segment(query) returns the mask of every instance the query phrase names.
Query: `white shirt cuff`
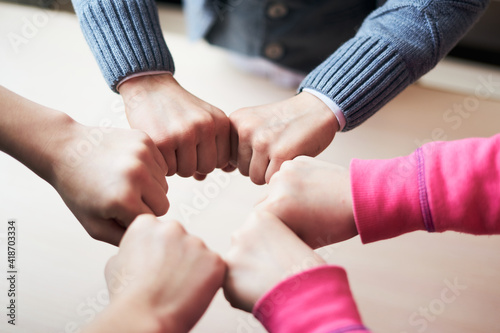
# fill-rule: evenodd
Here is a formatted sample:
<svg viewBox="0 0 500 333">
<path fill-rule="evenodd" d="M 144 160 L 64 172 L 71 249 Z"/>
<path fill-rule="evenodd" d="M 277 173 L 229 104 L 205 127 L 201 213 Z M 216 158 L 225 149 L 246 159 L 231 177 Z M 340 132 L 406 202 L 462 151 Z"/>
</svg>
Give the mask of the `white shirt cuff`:
<svg viewBox="0 0 500 333">
<path fill-rule="evenodd" d="M 128 76 L 124 78 L 119 82 L 117 86 L 117 91 L 121 85 L 127 81 L 133 78 L 144 76 L 152 75 L 171 74 L 172 76 L 172 72 L 163 70 L 159 71 L 148 71 L 135 73 Z"/>
<path fill-rule="evenodd" d="M 305 88 L 301 91 L 306 92 L 307 92 L 313 95 L 318 98 L 326 104 L 332 111 L 336 117 L 339 124 L 339 130 L 337 131 L 342 131 L 346 124 L 346 120 L 344 115 L 342 111 L 334 101 L 332 100 L 327 96 L 315 90 L 309 88 Z"/>
</svg>

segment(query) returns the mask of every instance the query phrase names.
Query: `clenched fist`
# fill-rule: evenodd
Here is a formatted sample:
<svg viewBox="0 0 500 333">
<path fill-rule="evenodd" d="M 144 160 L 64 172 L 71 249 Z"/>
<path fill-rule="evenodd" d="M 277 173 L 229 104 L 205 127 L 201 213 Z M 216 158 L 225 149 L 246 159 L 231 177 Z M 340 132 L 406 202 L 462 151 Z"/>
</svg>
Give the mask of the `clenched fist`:
<svg viewBox="0 0 500 333">
<path fill-rule="evenodd" d="M 146 76 L 131 79 L 123 83 L 119 88 L 125 104 L 125 110 L 131 127 L 145 131 L 153 140 L 162 154 L 168 166 L 168 176 L 177 174 L 183 177 L 194 176 L 201 180 L 216 167 L 223 168 L 228 165 L 230 149 L 229 142 L 229 119 L 222 111 L 198 98 L 187 91 L 169 74 Z"/>
<path fill-rule="evenodd" d="M 354 219 L 349 174 L 348 170 L 342 167 L 308 157 L 302 157 L 283 163 L 280 170 L 272 178 L 269 185 L 269 195 L 255 208 L 268 212 L 280 219 L 311 247 L 316 248 L 348 239 L 358 234 Z"/>
<path fill-rule="evenodd" d="M 231 127 L 231 159 L 243 175 L 249 176 L 254 183 L 263 184 L 269 181 L 274 173 L 278 171 L 283 162 L 294 158 L 300 155 L 315 156 L 322 152 L 332 141 L 339 127 L 338 121 L 332 111 L 318 98 L 307 92 L 303 92 L 291 98 L 277 103 L 255 107 L 245 108 L 236 111 L 230 115 Z"/>
</svg>

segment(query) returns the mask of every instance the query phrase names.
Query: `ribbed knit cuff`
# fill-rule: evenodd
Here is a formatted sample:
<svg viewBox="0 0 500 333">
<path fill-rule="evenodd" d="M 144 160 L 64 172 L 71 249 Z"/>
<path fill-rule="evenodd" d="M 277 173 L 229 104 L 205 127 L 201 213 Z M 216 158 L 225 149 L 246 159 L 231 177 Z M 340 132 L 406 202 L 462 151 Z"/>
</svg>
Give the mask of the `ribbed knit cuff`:
<svg viewBox="0 0 500 333">
<path fill-rule="evenodd" d="M 404 89 L 413 82 L 402 58 L 391 44 L 379 38 L 367 36 L 359 36 L 348 41 L 326 60 L 309 74 L 300 85 L 299 91 L 305 88 L 314 89 L 331 98 L 342 110 L 346 119 L 346 125 L 343 131 L 351 130 L 361 124 Z"/>
<path fill-rule="evenodd" d="M 348 333 L 368 332 L 368 330 L 362 323 L 357 307 L 350 290 L 345 270 L 341 267 L 325 265 L 313 268 L 290 277 L 277 285 L 258 300 L 253 309 L 254 316 L 261 322 L 268 332 L 275 333 L 300 333 L 311 332 Z"/>
<path fill-rule="evenodd" d="M 117 92 L 116 87 L 121 80 L 131 74 L 146 71 L 165 71 L 174 72 L 174 65 L 172 57 L 165 42 L 160 26 L 156 5 L 153 0 L 73 0 L 74 7 L 79 18 L 81 27 L 85 37 L 97 61 L 105 79 L 112 90 Z"/>
<path fill-rule="evenodd" d="M 384 160 L 363 160 L 353 159 L 350 166 L 351 187 L 355 220 L 359 235 L 364 244 L 387 239 L 418 230 L 425 230 L 425 225 L 422 213 L 420 195 L 422 190 L 419 186 L 419 161 L 416 153 L 408 156 Z"/>
</svg>

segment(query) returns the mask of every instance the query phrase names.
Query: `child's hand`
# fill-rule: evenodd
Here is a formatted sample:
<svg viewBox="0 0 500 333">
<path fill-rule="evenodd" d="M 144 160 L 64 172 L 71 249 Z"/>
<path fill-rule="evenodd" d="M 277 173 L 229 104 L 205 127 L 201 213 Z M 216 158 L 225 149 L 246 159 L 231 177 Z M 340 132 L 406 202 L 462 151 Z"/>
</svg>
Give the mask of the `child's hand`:
<svg viewBox="0 0 500 333">
<path fill-rule="evenodd" d="M 149 318 L 158 324 L 160 332 L 188 332 L 203 314 L 223 282 L 226 266 L 223 260 L 215 253 L 209 250 L 199 238 L 187 234 L 181 224 L 175 221 L 162 222 L 150 215 L 141 215 L 133 222 L 122 239 L 118 255 L 110 259 L 106 267 L 106 278 L 111 299 L 110 308 L 121 305 L 130 310 L 130 313 L 119 313 L 119 320 L 125 323 L 135 318 L 138 322 L 129 325 L 146 323 Z M 118 329 L 111 331 L 124 331 Z"/>
<path fill-rule="evenodd" d="M 270 182 L 269 194 L 256 208 L 271 213 L 281 220 L 311 247 L 316 248 L 348 239 L 358 234 L 353 215 L 353 208 L 349 174 L 348 170 L 339 166 L 307 157 L 298 157 L 292 161 L 288 161 L 283 164 L 279 172 L 274 175 Z"/>
<path fill-rule="evenodd" d="M 289 99 L 276 103 L 256 107 L 240 109 L 230 115 L 231 127 L 231 159 L 243 175 L 249 176 L 254 183 L 261 184 L 268 182 L 273 174 L 279 170 L 280 166 L 284 161 L 292 159 L 300 155 L 315 156 L 322 152 L 332 141 L 339 126 L 334 114 L 321 100 L 306 91 Z"/>
<path fill-rule="evenodd" d="M 232 306 L 250 312 L 259 299 L 281 281 L 291 276 L 316 266 L 324 265 L 325 261 L 303 242 L 286 226 L 278 219 L 269 213 L 255 211 L 243 227 L 233 235 L 231 248 L 227 255 L 226 260 L 228 271 L 224 285 L 225 296 Z"/>
<path fill-rule="evenodd" d="M 106 267 L 105 274 L 111 301 L 109 306 L 90 326 L 86 332 L 109 332 L 111 327 L 115 332 L 168 332 L 187 333 L 196 323 L 203 314 L 223 282 L 226 270 L 225 262 L 215 253 L 209 250 L 201 240 L 186 233 L 181 224 L 175 221 L 162 222 L 150 215 L 141 215 L 131 224 L 121 242 L 118 254 L 110 259 Z"/>
<path fill-rule="evenodd" d="M 168 168 L 160 153 L 150 138 L 143 132 L 136 130 L 115 129 L 111 128 L 103 129 L 83 126 L 77 123 L 71 123 L 69 129 L 60 128 L 58 138 L 50 148 L 57 157 L 52 160 L 53 175 L 48 180 L 59 193 L 67 205 L 90 235 L 96 239 L 117 245 L 129 225 L 139 214 L 148 213 L 160 216 L 167 212 L 169 205 L 166 195 L 168 188 L 165 177 Z"/>
<path fill-rule="evenodd" d="M 229 132 L 230 125 L 227 116 L 219 109 L 199 99 L 181 87 L 170 74 L 147 76 L 135 78 L 125 82 L 119 89 L 124 100 L 126 113 L 131 127 L 145 131 L 153 140 L 161 152 L 169 168 L 168 176 L 177 174 L 183 177 L 189 177 L 194 175 L 196 179 L 204 179 L 205 175 L 213 171 L 215 167 L 222 168 L 228 164 L 230 151 Z"/>
</svg>

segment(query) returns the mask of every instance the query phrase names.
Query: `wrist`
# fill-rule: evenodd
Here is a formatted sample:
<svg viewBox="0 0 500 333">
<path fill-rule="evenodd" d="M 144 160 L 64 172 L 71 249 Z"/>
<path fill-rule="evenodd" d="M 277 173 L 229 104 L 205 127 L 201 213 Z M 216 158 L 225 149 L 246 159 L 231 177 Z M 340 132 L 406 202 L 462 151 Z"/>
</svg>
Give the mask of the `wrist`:
<svg viewBox="0 0 500 333">
<path fill-rule="evenodd" d="M 167 304 L 156 304 L 154 290 L 145 288 L 137 286 L 130 286 L 124 293 L 115 295 L 110 304 L 110 309 L 112 306 L 112 311 L 117 314 L 120 321 L 123 321 L 123 318 L 128 316 L 127 320 L 122 324 L 123 329 L 115 331 L 128 332 L 155 333 L 186 333 L 190 330 L 184 323 L 184 315 L 178 311 L 175 301 Z"/>
<path fill-rule="evenodd" d="M 44 148 L 39 157 L 39 164 L 40 168 L 35 172 L 52 185 L 54 186 L 60 176 L 59 170 L 63 170 L 69 167 L 76 167 L 83 156 L 89 153 L 92 148 L 81 143 L 89 143 L 87 138 L 90 136 L 85 137 L 87 127 L 80 124 L 65 114 L 61 113 L 47 120 L 52 122 L 47 130 L 51 135 L 44 144 Z"/>
<path fill-rule="evenodd" d="M 153 74 L 134 77 L 128 79 L 120 84 L 119 88 L 119 92 L 125 100 L 131 98 L 139 93 L 156 90 L 159 85 L 166 87 L 178 86 L 179 85 L 171 73 L 162 73 L 158 74 Z"/>
<path fill-rule="evenodd" d="M 334 113 L 326 103 L 316 96 L 308 92 L 303 91 L 294 97 L 301 100 L 301 102 L 308 106 L 308 108 L 316 111 L 324 115 L 324 121 L 328 123 L 330 128 L 336 133 L 340 130 L 340 125 L 338 120 Z"/>
<path fill-rule="evenodd" d="M 149 102 L 152 98 L 155 98 L 154 94 L 157 93 L 157 97 L 163 97 L 168 92 L 174 95 L 178 95 L 179 84 L 171 74 L 165 74 L 141 76 L 132 78 L 123 83 L 119 88 L 119 92 L 123 99 L 125 106 L 125 110 L 130 122 L 131 117 L 135 119 L 134 114 L 149 110 L 151 110 L 151 107 L 144 107 L 144 104 Z M 142 118 L 144 116 L 140 115 L 138 116 Z"/>
<path fill-rule="evenodd" d="M 66 114 L 58 111 L 47 108 L 40 110 L 38 108 L 32 111 L 42 116 L 39 117 L 35 116 L 32 120 L 26 122 L 22 129 L 28 133 L 15 143 L 15 157 L 43 179 L 53 185 L 56 167 L 63 161 L 67 145 L 73 140 L 75 128 L 84 126 L 79 124 Z"/>
<path fill-rule="evenodd" d="M 90 333 L 109 332 L 112 327 L 112 331 L 127 333 L 175 333 L 181 331 L 170 330 L 170 328 L 163 326 L 161 321 L 154 315 L 154 311 L 155 310 L 143 307 L 140 302 L 138 303 L 136 299 L 130 299 L 124 298 L 112 301 L 110 304 L 89 328 L 84 333 Z"/>
</svg>

